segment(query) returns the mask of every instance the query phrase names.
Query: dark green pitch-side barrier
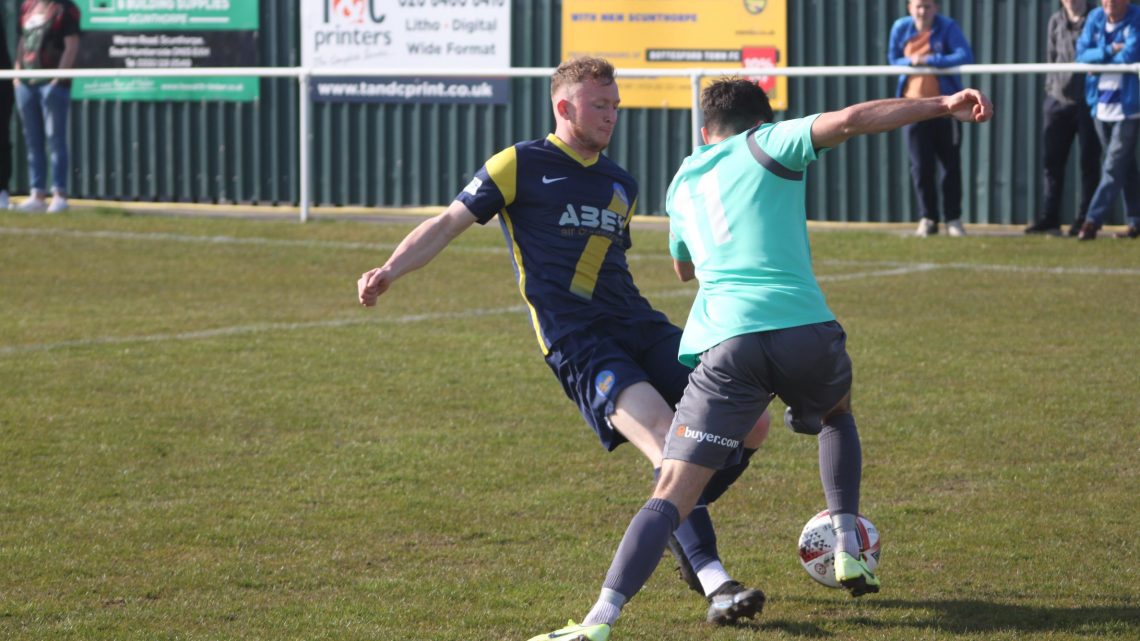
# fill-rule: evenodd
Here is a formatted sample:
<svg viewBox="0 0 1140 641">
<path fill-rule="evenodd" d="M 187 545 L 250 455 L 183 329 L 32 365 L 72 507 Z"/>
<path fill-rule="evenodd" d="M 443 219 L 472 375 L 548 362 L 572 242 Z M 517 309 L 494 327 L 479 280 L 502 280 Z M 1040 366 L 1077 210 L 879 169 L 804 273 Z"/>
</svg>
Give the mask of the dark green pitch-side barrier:
<svg viewBox="0 0 1140 641">
<path fill-rule="evenodd" d="M 260 101 L 252 103 L 190 102 L 75 102 L 71 119 L 72 191 L 75 198 L 214 203 L 299 204 L 298 92 L 295 79 L 261 79 Z M 312 197 L 316 205 L 367 206 L 420 206 L 447 204 L 487 157 L 515 140 L 543 136 L 553 127 L 545 79 L 513 79 L 511 104 L 500 106 L 313 104 L 311 129 Z M 1044 80 L 1041 74 L 966 76 L 966 82 L 989 93 L 999 116 L 989 126 L 964 128 L 965 211 L 968 222 L 1024 223 L 1040 203 L 1040 110 Z M 909 221 L 916 217 L 905 144 L 898 132 L 851 141 L 828 155 L 809 172 L 809 217 L 820 220 L 859 221 Z M 789 66 L 883 65 L 891 22 L 905 13 L 905 0 L 788 0 Z M 942 0 L 942 11 L 958 20 L 972 44 L 978 64 L 1042 62 L 1048 17 L 1060 4 L 1043 0 Z M 640 179 L 642 213 L 661 213 L 668 180 L 691 147 L 689 110 L 623 110 L 609 154 Z M 518 67 L 553 67 L 560 61 L 561 0 L 513 0 L 512 65 Z M 782 117 L 796 117 L 893 94 L 895 78 L 879 76 L 794 78 L 789 81 L 790 108 Z M 299 1 L 260 0 L 259 63 L 263 66 L 299 66 Z M 15 137 L 13 192 L 27 192 L 27 175 L 19 124 L 11 123 Z M 10 49 L 15 45 L 14 6 L 6 2 L 2 13 Z M 1066 211 L 1076 208 L 1075 165 L 1070 162 Z M 1111 222 L 1124 221 L 1119 211 Z"/>
</svg>

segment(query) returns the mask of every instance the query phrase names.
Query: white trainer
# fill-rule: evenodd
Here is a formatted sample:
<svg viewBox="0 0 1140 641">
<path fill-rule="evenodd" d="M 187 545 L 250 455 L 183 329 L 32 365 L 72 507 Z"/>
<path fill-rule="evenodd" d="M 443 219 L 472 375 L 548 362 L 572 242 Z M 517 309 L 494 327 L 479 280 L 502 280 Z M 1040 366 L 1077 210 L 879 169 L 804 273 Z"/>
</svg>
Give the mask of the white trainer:
<svg viewBox="0 0 1140 641">
<path fill-rule="evenodd" d="M 946 221 L 946 227 L 949 237 L 963 237 L 967 235 L 963 225 L 960 219 Z"/>
<path fill-rule="evenodd" d="M 47 213 L 59 213 L 67 210 L 69 206 L 67 199 L 59 194 L 55 194 L 47 208 Z"/>
<path fill-rule="evenodd" d="M 930 235 L 934 235 L 938 233 L 937 221 L 927 218 L 922 218 L 919 223 L 914 236 L 921 237 L 926 237 Z"/>
<path fill-rule="evenodd" d="M 19 211 L 29 213 L 39 213 L 44 212 L 47 208 L 47 204 L 43 198 L 33 197 L 29 197 L 15 208 Z"/>
<path fill-rule="evenodd" d="M 7 190 L 0 190 L 0 210 L 4 210 L 11 209 L 12 206 L 10 200 L 10 196 Z"/>
</svg>

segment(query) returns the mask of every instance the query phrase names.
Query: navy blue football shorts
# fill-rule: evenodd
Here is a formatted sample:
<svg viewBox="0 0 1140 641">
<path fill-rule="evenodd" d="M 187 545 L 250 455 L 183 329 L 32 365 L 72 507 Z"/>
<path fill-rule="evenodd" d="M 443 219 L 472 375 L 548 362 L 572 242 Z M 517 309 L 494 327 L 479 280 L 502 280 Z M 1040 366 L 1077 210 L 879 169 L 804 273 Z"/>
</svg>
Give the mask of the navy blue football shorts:
<svg viewBox="0 0 1140 641">
<path fill-rule="evenodd" d="M 626 322 L 613 320 L 596 323 L 585 330 L 564 337 L 551 346 L 546 361 L 562 385 L 567 396 L 576 403 L 585 421 L 597 434 L 603 446 L 611 451 L 626 440 L 611 426 L 608 417 L 614 413 L 616 400 L 627 387 L 643 381 L 649 382 L 671 407 L 675 407 L 683 395 L 691 369 L 677 361 L 681 330 L 667 321 L 650 321 Z"/>
<path fill-rule="evenodd" d="M 830 321 L 784 329 L 741 335 L 722 342 L 702 354 L 700 362 L 693 372 L 683 398 L 678 405 L 672 426 L 666 440 L 663 458 L 681 460 L 716 469 L 733 465 L 740 460 L 743 441 L 776 394 L 787 404 L 791 414 L 806 425 L 820 425 L 823 416 L 837 405 L 850 390 L 852 381 L 852 365 L 845 346 L 846 334 L 838 322 Z"/>
</svg>

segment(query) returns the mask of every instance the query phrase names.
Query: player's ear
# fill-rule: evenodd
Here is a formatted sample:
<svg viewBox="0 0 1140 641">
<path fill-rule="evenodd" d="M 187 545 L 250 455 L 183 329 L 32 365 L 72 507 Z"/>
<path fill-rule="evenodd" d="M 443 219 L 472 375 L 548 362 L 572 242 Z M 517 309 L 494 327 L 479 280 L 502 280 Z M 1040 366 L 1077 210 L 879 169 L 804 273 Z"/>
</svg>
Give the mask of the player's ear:
<svg viewBox="0 0 1140 641">
<path fill-rule="evenodd" d="M 704 125 L 700 129 L 701 139 L 704 144 L 708 144 L 708 136 L 707 129 Z"/>
<path fill-rule="evenodd" d="M 559 117 L 565 119 L 571 120 L 573 107 L 569 100 L 564 98 L 556 100 L 555 107 L 556 112 Z"/>
</svg>

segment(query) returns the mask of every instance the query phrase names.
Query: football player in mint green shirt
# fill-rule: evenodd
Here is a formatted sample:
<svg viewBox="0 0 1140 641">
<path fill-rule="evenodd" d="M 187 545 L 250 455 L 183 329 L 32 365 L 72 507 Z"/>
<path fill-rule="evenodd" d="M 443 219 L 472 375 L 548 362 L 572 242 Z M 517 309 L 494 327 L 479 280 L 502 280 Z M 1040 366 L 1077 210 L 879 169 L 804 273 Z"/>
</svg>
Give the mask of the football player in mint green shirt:
<svg viewBox="0 0 1140 641">
<path fill-rule="evenodd" d="M 812 127 L 819 115 L 804 118 L 751 127 L 748 131 L 702 147 L 684 161 L 668 191 L 666 206 L 670 219 L 670 252 L 676 260 L 694 265 L 701 285 L 683 333 L 680 361 L 694 367 L 702 352 L 732 336 L 835 320 L 813 275 L 806 220 L 804 171 L 819 155 L 812 139 Z"/>
<path fill-rule="evenodd" d="M 860 442 L 850 404 L 851 368 L 843 331 L 828 308 L 813 274 L 806 225 L 803 171 L 824 151 L 856 135 L 888 131 L 908 124 L 943 117 L 978 123 L 992 119 L 993 106 L 982 93 L 969 88 L 953 95 L 919 99 L 887 99 L 858 104 L 842 110 L 776 124 L 764 90 L 745 79 L 718 80 L 702 92 L 701 107 L 706 123 L 701 132 L 707 143 L 685 160 L 670 188 L 667 207 L 671 220 L 671 248 L 676 272 L 682 280 L 698 279 L 701 285 L 679 348 L 681 361 L 696 364 L 666 439 L 661 477 L 651 497 L 631 521 L 613 559 L 599 597 L 582 622 L 533 639 L 607 641 L 623 606 L 641 589 L 659 563 L 671 532 L 687 517 L 713 473 L 739 459 L 743 439 L 775 394 L 788 405 L 786 421 L 796 432 L 819 435 L 821 478 L 836 534 L 835 577 L 853 597 L 879 591 L 880 582 L 864 562 L 856 528 L 861 478 Z M 729 616 L 736 604 L 730 599 L 721 604 Z"/>
<path fill-rule="evenodd" d="M 633 243 L 629 223 L 636 211 L 639 189 L 635 178 L 604 154 L 619 118 L 620 93 L 612 63 L 597 57 L 583 56 L 565 60 L 550 77 L 550 98 L 556 130 L 546 137 L 512 144 L 490 157 L 445 210 L 415 227 L 382 265 L 363 273 L 357 282 L 359 303 L 371 308 L 404 276 L 429 264 L 458 236 L 475 225 L 497 220 L 505 239 L 513 271 L 544 360 L 605 450 L 611 451 L 627 441 L 650 462 L 656 479 L 666 435 L 692 369 L 676 361 L 682 331 L 642 296 L 628 267 L 627 254 Z M 720 626 L 752 613 L 762 603 L 732 596 L 757 592 L 736 581 L 722 563 L 711 513 L 699 506 L 675 534 L 672 547 L 682 579 L 707 602 L 706 621 Z M 722 471 L 707 485 L 703 504 L 710 504 L 739 477 L 766 436 L 769 422 L 766 413 L 744 444 L 746 450 L 739 463 Z M 739 606 L 729 613 L 713 606 L 727 596 Z"/>
</svg>

